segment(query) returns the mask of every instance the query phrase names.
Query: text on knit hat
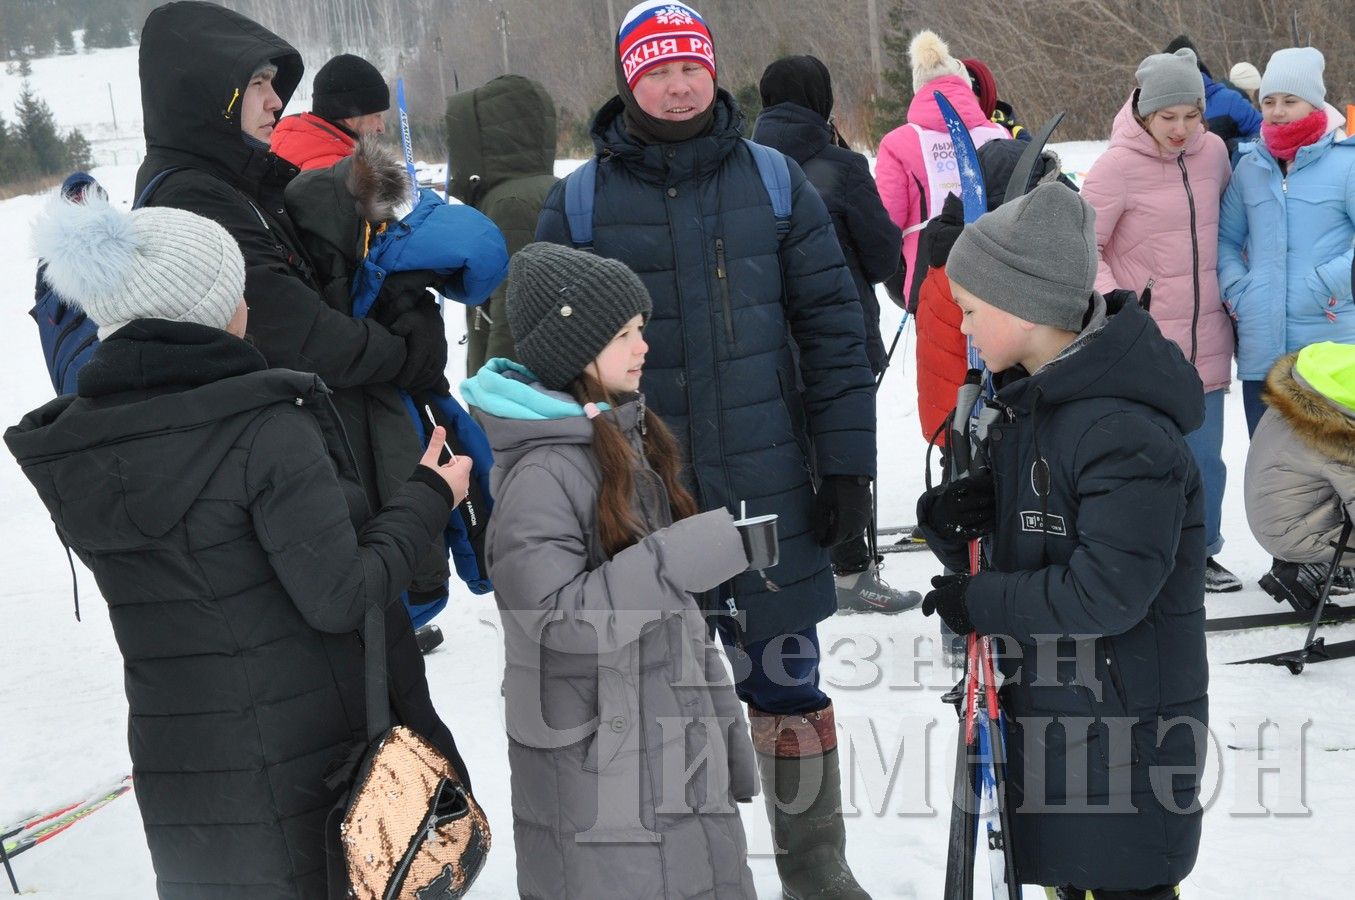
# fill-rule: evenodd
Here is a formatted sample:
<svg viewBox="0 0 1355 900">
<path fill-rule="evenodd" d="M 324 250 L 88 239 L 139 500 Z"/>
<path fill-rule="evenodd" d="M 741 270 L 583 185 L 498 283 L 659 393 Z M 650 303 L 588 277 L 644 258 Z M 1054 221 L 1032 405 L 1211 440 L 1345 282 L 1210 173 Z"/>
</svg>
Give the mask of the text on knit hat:
<svg viewBox="0 0 1355 900">
<path fill-rule="evenodd" d="M 657 66 L 677 61 L 691 61 L 704 65 L 714 79 L 716 75 L 715 58 L 712 37 L 700 14 L 685 4 L 660 0 L 645 0 L 632 8 L 623 19 L 617 37 L 617 48 L 627 85 L 632 88 L 645 72 Z"/>
</svg>

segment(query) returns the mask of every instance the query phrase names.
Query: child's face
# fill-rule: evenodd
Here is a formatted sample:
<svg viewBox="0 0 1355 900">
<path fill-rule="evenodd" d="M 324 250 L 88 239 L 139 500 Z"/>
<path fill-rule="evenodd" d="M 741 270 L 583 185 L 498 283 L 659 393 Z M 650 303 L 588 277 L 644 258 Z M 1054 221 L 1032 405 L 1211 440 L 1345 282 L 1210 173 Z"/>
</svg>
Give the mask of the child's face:
<svg viewBox="0 0 1355 900">
<path fill-rule="evenodd" d="M 1263 121 L 1267 124 L 1275 125 L 1295 122 L 1305 118 L 1317 109 L 1311 104 L 1293 95 L 1281 93 L 1274 93 L 1263 98 L 1261 106 Z"/>
<path fill-rule="evenodd" d="M 639 389 L 644 360 L 648 347 L 642 335 L 644 324 L 643 316 L 637 315 L 625 324 L 592 363 L 593 373 L 601 385 L 613 394 L 633 392 Z"/>
<path fill-rule="evenodd" d="M 985 302 L 956 283 L 952 280 L 950 284 L 953 296 L 962 313 L 961 332 L 970 339 L 987 368 L 993 372 L 1000 372 L 1022 362 L 1029 349 L 1030 336 L 1034 328 L 1031 324 L 1008 312 Z"/>
</svg>

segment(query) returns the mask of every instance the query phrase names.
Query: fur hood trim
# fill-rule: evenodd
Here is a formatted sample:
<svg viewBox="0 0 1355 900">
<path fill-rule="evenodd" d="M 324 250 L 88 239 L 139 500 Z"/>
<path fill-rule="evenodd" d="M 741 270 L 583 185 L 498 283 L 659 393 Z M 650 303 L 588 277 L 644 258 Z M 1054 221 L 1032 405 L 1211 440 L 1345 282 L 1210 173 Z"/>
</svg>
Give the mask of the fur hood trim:
<svg viewBox="0 0 1355 900">
<path fill-rule="evenodd" d="M 1265 403 L 1285 420 L 1299 439 L 1319 453 L 1344 465 L 1355 467 L 1355 412 L 1346 410 L 1299 379 L 1294 370 L 1298 354 L 1292 353 L 1279 360 L 1272 368 L 1267 378 L 1263 396 Z"/>
<path fill-rule="evenodd" d="M 380 224 L 399 219 L 409 212 L 413 192 L 408 171 L 403 161 L 393 148 L 374 137 L 368 136 L 359 140 L 348 176 L 346 185 L 353 198 L 358 215 L 368 222 Z"/>
</svg>

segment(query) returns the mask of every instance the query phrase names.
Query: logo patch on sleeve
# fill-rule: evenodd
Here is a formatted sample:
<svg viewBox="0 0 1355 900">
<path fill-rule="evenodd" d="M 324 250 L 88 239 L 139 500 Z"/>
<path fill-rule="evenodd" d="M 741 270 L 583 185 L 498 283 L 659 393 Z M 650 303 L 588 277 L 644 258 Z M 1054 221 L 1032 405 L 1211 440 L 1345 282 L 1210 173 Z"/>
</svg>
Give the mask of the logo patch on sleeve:
<svg viewBox="0 0 1355 900">
<path fill-rule="evenodd" d="M 1026 532 L 1045 533 L 1056 536 L 1067 536 L 1065 519 L 1061 516 L 1041 513 L 1040 511 L 1022 511 L 1020 514 L 1022 531 Z"/>
</svg>

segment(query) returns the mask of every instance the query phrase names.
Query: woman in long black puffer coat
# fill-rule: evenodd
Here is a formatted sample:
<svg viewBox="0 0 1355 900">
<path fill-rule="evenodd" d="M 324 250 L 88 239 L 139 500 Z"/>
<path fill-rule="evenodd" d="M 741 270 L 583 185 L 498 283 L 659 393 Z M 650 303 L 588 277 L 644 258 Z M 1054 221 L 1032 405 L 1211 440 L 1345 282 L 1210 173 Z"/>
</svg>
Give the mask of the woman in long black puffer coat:
<svg viewBox="0 0 1355 900">
<path fill-rule="evenodd" d="M 4 434 L 6 443 L 51 514 L 60 537 L 94 574 L 123 657 L 135 790 L 161 898 L 296 900 L 326 896 L 325 819 L 339 792 L 326 786 L 325 775 L 365 733 L 363 652 L 357 633 L 369 605 L 384 604 L 389 618 L 406 616 L 396 599 L 467 489 L 470 465 L 465 457 L 438 467 L 439 432 L 408 481 L 379 513 L 367 519 L 364 493 L 325 385 L 317 375 L 272 368 L 245 339 L 244 264 L 235 240 L 212 220 L 173 208 L 143 208 L 126 215 L 97 200 L 82 205 L 59 201 L 35 227 L 35 245 L 54 289 L 98 324 L 102 342 L 79 376 L 79 390 L 36 409 Z"/>
</svg>

